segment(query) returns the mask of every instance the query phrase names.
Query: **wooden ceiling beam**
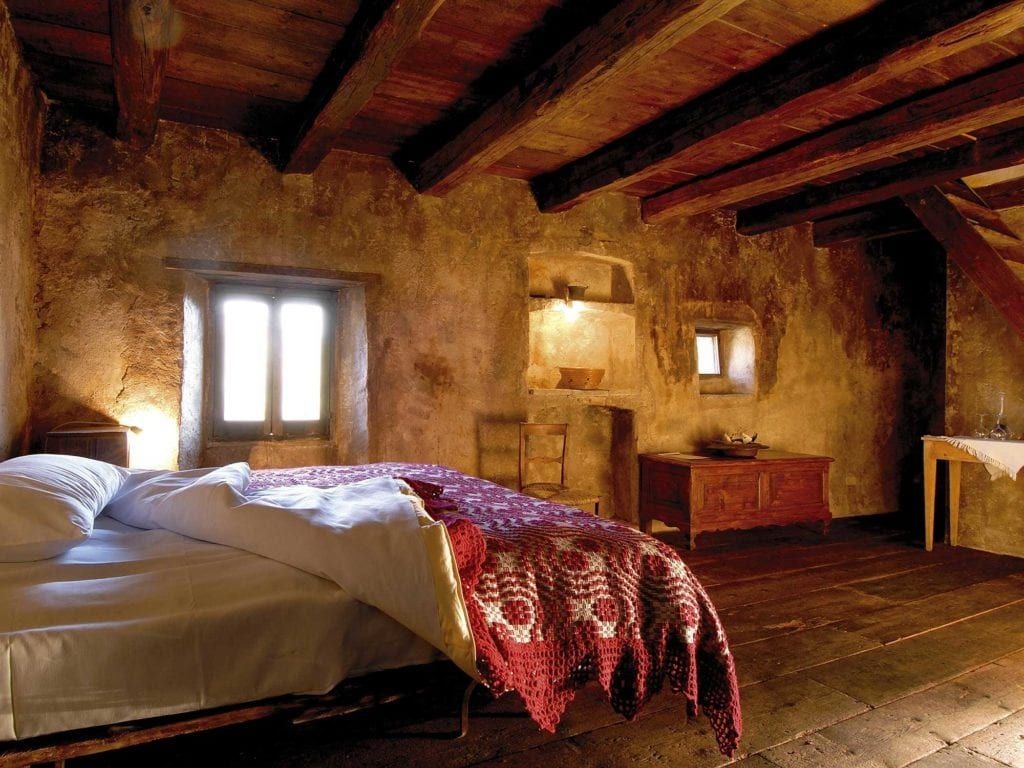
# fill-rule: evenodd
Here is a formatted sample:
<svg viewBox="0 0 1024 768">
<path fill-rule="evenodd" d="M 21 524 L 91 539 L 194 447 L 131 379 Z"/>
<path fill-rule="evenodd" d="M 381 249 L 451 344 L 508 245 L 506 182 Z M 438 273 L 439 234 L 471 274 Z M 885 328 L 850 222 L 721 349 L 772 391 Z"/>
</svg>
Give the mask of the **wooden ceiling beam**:
<svg viewBox="0 0 1024 768">
<path fill-rule="evenodd" d="M 455 136 L 421 159 L 400 163 L 413 185 L 421 192 L 443 194 L 475 171 L 485 170 L 522 144 L 527 137 L 566 109 L 567 105 L 596 94 L 604 83 L 632 71 L 652 58 L 662 54 L 740 4 L 743 0 L 621 0 L 610 11 L 580 32 L 525 78 L 494 100 Z"/>
<path fill-rule="evenodd" d="M 622 187 L 669 168 L 677 155 L 712 138 L 722 139 L 751 121 L 768 126 L 788 116 L 798 116 L 829 95 L 840 92 L 859 92 L 1018 29 L 1024 22 L 1024 4 L 1019 0 L 888 0 L 866 14 L 826 30 L 784 52 L 754 70 L 737 75 L 724 84 L 582 158 L 533 180 L 532 186 L 541 211 L 563 210 L 606 188 Z"/>
<path fill-rule="evenodd" d="M 764 153 L 749 161 L 657 194 L 644 200 L 642 209 L 645 221 L 658 222 L 679 216 L 692 215 L 715 209 L 733 207 L 745 201 L 856 168 L 867 164 L 1024 116 L 1024 56 L 960 80 L 948 87 L 876 111 L 861 119 L 849 121 L 817 133 L 783 149 Z"/>
<path fill-rule="evenodd" d="M 994 210 L 1003 210 L 1016 207 L 1024 206 L 1024 178 L 1010 180 L 978 188 L 974 191 Z"/>
<path fill-rule="evenodd" d="M 831 184 L 813 188 L 769 202 L 738 211 L 736 226 L 738 232 L 745 235 L 756 235 L 775 229 L 839 214 L 852 209 L 864 207 L 923 188 L 966 176 L 1007 167 L 1024 162 L 1024 129 L 1017 129 L 944 151 L 932 153 L 911 161 L 897 164 Z"/>
<path fill-rule="evenodd" d="M 943 245 L 949 258 L 957 264 L 1021 337 L 1024 338 L 1024 284 L 997 251 L 972 225 L 938 187 L 930 187 L 902 197 L 905 203 L 917 217 L 925 228 Z"/>
<path fill-rule="evenodd" d="M 347 29 L 314 82 L 300 109 L 296 127 L 282 142 L 282 169 L 289 173 L 312 173 L 330 151 L 339 134 L 363 107 L 406 50 L 419 39 L 423 29 L 444 0 L 364 0 L 351 24 Z"/>
<path fill-rule="evenodd" d="M 169 0 L 110 0 L 109 6 L 112 62 L 117 114 L 116 128 L 117 136 L 136 149 L 145 149 L 154 139 L 157 125 L 160 99 L 172 36 L 173 9 Z"/>
<path fill-rule="evenodd" d="M 917 219 L 909 209 L 898 201 L 889 201 L 881 205 L 860 209 L 814 222 L 812 226 L 814 247 L 828 247 L 850 242 L 885 238 L 917 231 L 921 228 Z"/>
</svg>

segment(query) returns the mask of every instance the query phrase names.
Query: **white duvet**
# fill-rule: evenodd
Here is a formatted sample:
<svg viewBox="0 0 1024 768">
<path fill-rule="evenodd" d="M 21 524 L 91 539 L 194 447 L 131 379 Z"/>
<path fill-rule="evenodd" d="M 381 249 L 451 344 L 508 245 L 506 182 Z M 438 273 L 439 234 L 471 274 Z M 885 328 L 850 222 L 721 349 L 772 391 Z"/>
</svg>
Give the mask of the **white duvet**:
<svg viewBox="0 0 1024 768">
<path fill-rule="evenodd" d="M 136 528 L 168 530 L 192 538 L 225 545 L 260 555 L 331 580 L 356 599 L 373 606 L 446 654 L 467 674 L 477 679 L 475 648 L 447 529 L 428 515 L 421 501 L 403 481 L 385 477 L 373 478 L 354 484 L 324 489 L 300 486 L 269 489 L 246 496 L 250 468 L 242 462 L 211 470 L 137 473 L 105 513 Z"/>
</svg>

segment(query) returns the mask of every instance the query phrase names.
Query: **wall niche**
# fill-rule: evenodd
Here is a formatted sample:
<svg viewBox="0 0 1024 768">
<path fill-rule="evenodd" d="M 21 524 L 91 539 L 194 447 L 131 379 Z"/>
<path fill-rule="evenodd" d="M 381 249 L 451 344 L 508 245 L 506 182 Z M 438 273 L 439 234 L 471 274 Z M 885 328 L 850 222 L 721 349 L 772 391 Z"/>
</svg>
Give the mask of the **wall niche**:
<svg viewBox="0 0 1024 768">
<path fill-rule="evenodd" d="M 611 393 L 627 393 L 637 389 L 636 328 L 633 267 L 630 263 L 613 257 L 576 251 L 569 253 L 550 253 L 534 254 L 529 257 L 529 364 L 526 376 L 528 389 L 533 393 L 553 391 L 559 389 L 560 367 L 603 369 L 604 373 L 597 389 L 584 391 Z M 586 286 L 583 300 L 568 298 L 570 286 Z"/>
</svg>

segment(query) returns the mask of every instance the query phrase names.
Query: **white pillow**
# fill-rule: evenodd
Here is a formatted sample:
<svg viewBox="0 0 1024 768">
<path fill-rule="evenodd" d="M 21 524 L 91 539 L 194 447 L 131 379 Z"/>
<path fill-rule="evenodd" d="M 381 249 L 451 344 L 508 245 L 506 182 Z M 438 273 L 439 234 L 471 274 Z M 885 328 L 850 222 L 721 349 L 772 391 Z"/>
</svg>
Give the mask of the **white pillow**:
<svg viewBox="0 0 1024 768">
<path fill-rule="evenodd" d="M 0 463 L 0 562 L 16 562 L 45 559 L 57 556 L 85 540 L 92 532 L 94 519 L 120 488 L 128 475 L 128 470 L 102 462 L 74 456 L 40 454 L 19 457 Z"/>
<path fill-rule="evenodd" d="M 133 471 L 121 490 L 104 510 L 105 514 L 125 524 L 144 529 L 164 528 L 160 515 L 180 512 L 177 499 L 182 489 L 191 489 L 189 498 L 195 503 L 200 497 L 194 494 L 197 488 L 205 489 L 198 506 L 231 506 L 245 501 L 242 495 L 249 483 L 250 471 L 248 464 L 240 462 L 220 467 L 178 471 L 157 470 Z M 202 515 L 204 509 L 193 510 Z"/>
</svg>

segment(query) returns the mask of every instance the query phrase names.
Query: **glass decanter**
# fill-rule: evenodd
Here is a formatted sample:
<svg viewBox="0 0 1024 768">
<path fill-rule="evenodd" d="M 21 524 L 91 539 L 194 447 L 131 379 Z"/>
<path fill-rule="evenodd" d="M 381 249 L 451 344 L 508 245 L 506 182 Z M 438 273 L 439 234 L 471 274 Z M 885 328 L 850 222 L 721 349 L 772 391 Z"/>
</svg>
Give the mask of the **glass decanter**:
<svg viewBox="0 0 1024 768">
<path fill-rule="evenodd" d="M 999 411 L 996 417 L 996 422 L 989 435 L 990 438 L 1000 440 L 1009 440 L 1011 435 L 1007 422 L 1005 414 L 1005 392 L 999 392 L 1000 404 Z"/>
</svg>

